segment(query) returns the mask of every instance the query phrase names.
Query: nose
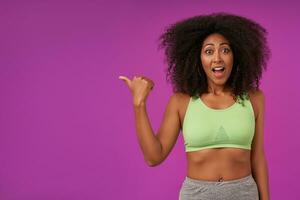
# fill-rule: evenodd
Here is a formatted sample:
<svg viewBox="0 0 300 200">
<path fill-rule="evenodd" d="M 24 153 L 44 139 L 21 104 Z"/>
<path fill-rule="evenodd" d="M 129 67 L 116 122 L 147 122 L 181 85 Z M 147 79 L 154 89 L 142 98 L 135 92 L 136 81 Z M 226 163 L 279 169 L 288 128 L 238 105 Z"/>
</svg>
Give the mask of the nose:
<svg viewBox="0 0 300 200">
<path fill-rule="evenodd" d="M 217 51 L 216 50 L 213 58 L 213 62 L 218 63 L 220 63 L 222 60 L 220 53 Z"/>
</svg>

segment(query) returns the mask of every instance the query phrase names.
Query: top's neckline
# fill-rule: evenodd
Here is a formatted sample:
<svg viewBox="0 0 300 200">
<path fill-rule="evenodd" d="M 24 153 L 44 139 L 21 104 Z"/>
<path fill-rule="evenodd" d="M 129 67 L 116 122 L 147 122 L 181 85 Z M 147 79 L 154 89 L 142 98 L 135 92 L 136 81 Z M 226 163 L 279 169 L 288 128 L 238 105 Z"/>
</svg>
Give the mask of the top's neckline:
<svg viewBox="0 0 300 200">
<path fill-rule="evenodd" d="M 206 105 L 203 101 L 199 95 L 198 98 L 201 103 L 206 109 L 219 112 L 226 111 L 231 109 L 235 107 L 238 103 L 237 101 L 233 102 L 235 103 L 231 105 L 230 106 L 225 108 L 219 109 L 212 108 Z"/>
</svg>

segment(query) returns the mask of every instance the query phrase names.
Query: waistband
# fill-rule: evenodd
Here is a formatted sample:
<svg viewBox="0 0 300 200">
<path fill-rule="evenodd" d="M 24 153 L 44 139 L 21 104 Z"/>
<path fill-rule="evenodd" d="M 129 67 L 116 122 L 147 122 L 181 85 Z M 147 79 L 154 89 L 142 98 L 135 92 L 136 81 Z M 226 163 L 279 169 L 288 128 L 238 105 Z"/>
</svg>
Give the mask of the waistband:
<svg viewBox="0 0 300 200">
<path fill-rule="evenodd" d="M 240 183 L 248 181 L 252 179 L 253 179 L 253 178 L 252 174 L 248 174 L 250 175 L 241 178 L 230 180 L 212 181 L 208 180 L 204 180 L 194 179 L 186 176 L 184 181 L 185 183 L 189 183 L 197 185 L 206 185 L 223 184 L 227 184 Z"/>
</svg>

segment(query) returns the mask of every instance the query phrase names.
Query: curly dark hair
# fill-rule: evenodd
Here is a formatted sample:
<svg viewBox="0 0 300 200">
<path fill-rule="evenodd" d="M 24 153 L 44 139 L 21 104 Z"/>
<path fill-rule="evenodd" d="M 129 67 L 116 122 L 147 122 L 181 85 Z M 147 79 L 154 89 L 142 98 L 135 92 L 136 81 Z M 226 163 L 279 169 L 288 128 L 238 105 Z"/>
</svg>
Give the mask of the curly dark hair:
<svg viewBox="0 0 300 200">
<path fill-rule="evenodd" d="M 166 27 L 165 32 L 159 36 L 159 49 L 164 49 L 165 57 L 165 61 L 168 65 L 166 72 L 166 77 L 167 81 L 172 83 L 173 88 L 173 92 L 181 92 L 193 96 L 197 96 L 208 92 L 207 78 L 202 66 L 200 54 L 203 42 L 207 36 L 214 33 L 218 33 L 224 36 L 229 42 L 234 55 L 233 68 L 230 76 L 226 83 L 232 90 L 234 98 L 244 99 L 245 95 L 249 91 L 253 89 L 259 89 L 260 80 L 262 75 L 262 71 L 266 70 L 267 62 L 271 54 L 266 39 L 267 31 L 259 24 L 247 18 L 222 12 L 220 13 L 213 13 L 209 15 L 202 15 L 196 16 L 179 21 Z"/>
</svg>

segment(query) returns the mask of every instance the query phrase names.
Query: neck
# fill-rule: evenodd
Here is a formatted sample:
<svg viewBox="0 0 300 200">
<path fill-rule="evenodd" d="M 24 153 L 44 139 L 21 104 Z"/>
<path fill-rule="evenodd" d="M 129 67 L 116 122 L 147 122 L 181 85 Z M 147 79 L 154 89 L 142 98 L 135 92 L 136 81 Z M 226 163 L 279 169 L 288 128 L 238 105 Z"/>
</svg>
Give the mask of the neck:
<svg viewBox="0 0 300 200">
<path fill-rule="evenodd" d="M 208 84 L 208 93 L 212 94 L 213 95 L 220 96 L 218 95 L 223 95 L 223 94 L 231 91 L 230 88 L 225 85 L 224 85 Z"/>
</svg>

